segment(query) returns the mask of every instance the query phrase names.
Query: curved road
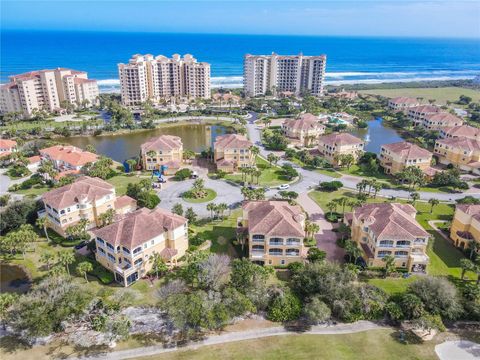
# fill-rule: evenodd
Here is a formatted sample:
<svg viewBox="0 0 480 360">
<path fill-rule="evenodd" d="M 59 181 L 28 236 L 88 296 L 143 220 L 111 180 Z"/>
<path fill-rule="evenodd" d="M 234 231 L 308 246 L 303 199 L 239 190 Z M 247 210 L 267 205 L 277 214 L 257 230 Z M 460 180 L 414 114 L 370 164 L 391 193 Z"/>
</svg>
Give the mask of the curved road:
<svg viewBox="0 0 480 360">
<path fill-rule="evenodd" d="M 357 191 L 356 185 L 363 179 L 357 177 L 344 175 L 340 178 L 335 178 L 312 171 L 304 169 L 292 163 L 301 176 L 301 180 L 292 185 L 290 189 L 300 194 L 309 190 L 318 185 L 320 182 L 338 180 L 342 182 L 345 188 Z M 480 189 L 472 189 L 468 192 L 455 194 L 451 194 L 431 192 L 419 192 L 420 199 L 424 200 L 428 200 L 431 198 L 435 198 L 441 201 L 453 201 L 465 197 L 466 195 L 479 196 L 480 198 Z M 267 151 L 261 143 L 261 138 L 260 131 L 254 123 L 257 117 L 253 116 L 247 125 L 247 129 L 250 140 L 260 148 L 260 154 L 265 158 L 272 152 L 278 155 L 280 152 Z M 403 190 L 383 189 L 378 192 L 377 195 L 383 197 L 392 197 L 408 199 L 410 192 Z M 278 164 L 281 165 L 287 163 L 292 164 L 289 162 L 281 159 Z"/>
</svg>

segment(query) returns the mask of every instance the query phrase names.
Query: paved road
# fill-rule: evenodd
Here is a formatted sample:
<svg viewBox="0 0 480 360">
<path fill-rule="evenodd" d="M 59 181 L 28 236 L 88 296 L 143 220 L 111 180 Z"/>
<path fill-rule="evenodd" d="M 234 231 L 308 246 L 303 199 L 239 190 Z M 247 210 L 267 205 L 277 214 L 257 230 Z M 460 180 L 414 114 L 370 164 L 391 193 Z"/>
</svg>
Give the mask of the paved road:
<svg viewBox="0 0 480 360">
<path fill-rule="evenodd" d="M 335 178 L 302 168 L 297 166 L 297 170 L 301 176 L 301 180 L 291 187 L 291 190 L 301 193 L 309 190 L 318 185 L 322 181 L 328 181 L 339 180 L 344 184 L 344 188 L 351 189 L 356 191 L 356 185 L 363 179 L 359 177 L 343 175 L 341 178 Z M 430 192 L 419 192 L 420 199 L 427 200 L 434 198 L 443 201 L 453 201 L 465 197 L 466 194 L 480 197 L 480 189 L 471 189 L 466 193 L 450 194 Z M 266 150 L 261 143 L 260 131 L 252 120 L 246 125 L 250 140 L 260 148 L 260 155 L 266 158 L 271 151 L 277 155 L 282 155 L 283 153 Z M 377 196 L 384 197 L 392 197 L 408 199 L 409 197 L 409 192 L 404 190 L 384 189 L 379 191 Z M 279 166 L 289 162 L 282 159 L 278 162 Z"/>
<path fill-rule="evenodd" d="M 31 175 L 27 176 L 26 177 L 14 180 L 11 180 L 9 176 L 5 175 L 6 170 L 8 169 L 0 169 L 0 195 L 7 193 L 8 193 L 8 188 L 13 185 L 16 184 L 21 183 L 29 178 L 30 178 Z M 22 199 L 24 195 L 22 195 L 10 193 L 12 199 L 17 200 Z"/>
<path fill-rule="evenodd" d="M 256 339 L 274 336 L 297 335 L 309 334 L 310 335 L 324 335 L 347 334 L 379 329 L 384 329 L 386 328 L 368 321 L 360 321 L 352 324 L 341 324 L 333 326 L 314 326 L 309 330 L 302 333 L 296 333 L 288 331 L 283 327 L 275 327 L 237 332 L 226 333 L 209 337 L 202 341 L 196 342 L 180 348 L 165 348 L 161 345 L 151 346 L 113 352 L 74 358 L 71 360 L 119 360 L 150 356 L 172 352 L 180 350 L 194 350 L 205 346 L 221 344 L 246 340 Z"/>
<path fill-rule="evenodd" d="M 435 346 L 435 351 L 440 360 L 469 360 L 480 359 L 480 344 L 469 341 L 463 340 L 458 341 L 447 341 L 441 344 Z"/>
<path fill-rule="evenodd" d="M 191 203 L 184 201 L 181 197 L 182 193 L 189 191 L 192 187 L 194 180 L 185 180 L 187 181 L 173 182 L 169 183 L 165 188 L 159 191 L 158 194 L 161 200 L 160 207 L 169 210 L 177 203 L 182 204 L 184 210 L 189 207 L 192 207 L 195 212 L 201 217 L 208 217 L 211 213 L 206 210 L 206 206 L 209 202 L 201 203 Z M 214 180 L 210 179 L 204 175 L 199 176 L 205 180 L 205 187 L 215 190 L 217 193 L 217 197 L 210 202 L 219 203 L 226 203 L 232 208 L 239 204 L 243 199 L 240 188 L 232 185 L 222 180 Z"/>
</svg>

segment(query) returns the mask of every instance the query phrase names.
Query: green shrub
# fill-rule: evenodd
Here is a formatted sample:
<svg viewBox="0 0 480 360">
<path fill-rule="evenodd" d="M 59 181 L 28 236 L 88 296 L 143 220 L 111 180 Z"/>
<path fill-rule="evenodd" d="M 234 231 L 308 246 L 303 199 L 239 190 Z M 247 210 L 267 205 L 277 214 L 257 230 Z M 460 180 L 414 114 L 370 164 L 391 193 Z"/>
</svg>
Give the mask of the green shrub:
<svg viewBox="0 0 480 360">
<path fill-rule="evenodd" d="M 279 322 L 283 322 L 290 321 L 294 320 L 298 318 L 301 312 L 302 304 L 300 300 L 296 295 L 291 292 L 287 290 L 282 294 L 280 294 L 273 299 L 270 304 L 267 311 L 267 318 L 272 321 Z"/>
</svg>

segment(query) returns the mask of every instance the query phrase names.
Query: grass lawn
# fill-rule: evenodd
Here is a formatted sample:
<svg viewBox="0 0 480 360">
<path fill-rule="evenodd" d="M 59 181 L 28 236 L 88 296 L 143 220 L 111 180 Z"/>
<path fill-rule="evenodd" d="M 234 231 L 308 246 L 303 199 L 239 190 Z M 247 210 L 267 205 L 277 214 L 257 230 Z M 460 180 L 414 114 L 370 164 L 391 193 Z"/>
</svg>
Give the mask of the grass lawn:
<svg viewBox="0 0 480 360">
<path fill-rule="evenodd" d="M 342 176 L 342 174 L 332 169 L 315 169 L 314 171 L 321 174 L 329 176 L 335 178 L 341 178 Z"/>
<path fill-rule="evenodd" d="M 401 360 L 410 359 L 437 359 L 434 350 L 437 341 L 420 344 L 403 344 L 396 340 L 396 331 L 388 329 L 367 331 L 354 334 L 330 335 L 297 335 L 277 336 L 253 340 L 249 340 L 204 347 L 193 350 L 182 350 L 156 356 L 137 358 L 139 360 L 147 360 L 214 359 L 327 359 L 335 360 L 340 359 L 344 360 L 381 359 Z"/>
<path fill-rule="evenodd" d="M 459 99 L 460 95 L 465 95 L 471 97 L 474 102 L 480 101 L 480 92 L 475 90 L 457 87 L 443 87 L 441 88 L 410 88 L 388 89 L 382 89 L 362 90 L 358 93 L 380 95 L 390 97 L 407 96 L 416 98 L 417 97 L 423 97 L 425 102 L 429 99 L 435 99 L 438 104 L 446 104 L 446 100 L 455 101 Z"/>
<path fill-rule="evenodd" d="M 406 291 L 409 284 L 419 278 L 416 276 L 411 276 L 408 278 L 384 278 L 386 279 L 380 278 L 368 279 L 366 282 L 379 288 L 383 290 L 390 295 L 398 294 L 402 293 Z"/>
<path fill-rule="evenodd" d="M 184 200 L 187 202 L 192 203 L 202 203 L 211 201 L 216 198 L 217 194 L 214 190 L 207 188 L 205 189 L 206 193 L 206 196 L 202 198 L 196 198 L 190 197 L 186 195 L 183 195 L 182 198 Z"/>
<path fill-rule="evenodd" d="M 115 186 L 117 196 L 125 195 L 127 189 L 127 185 L 130 183 L 138 183 L 143 179 L 148 178 L 146 177 L 141 177 L 131 174 L 132 175 L 123 174 L 122 175 L 118 175 L 111 178 L 106 181 L 108 182 L 114 186 Z"/>
<path fill-rule="evenodd" d="M 261 157 L 257 156 L 256 163 L 257 167 L 263 171 L 259 179 L 258 185 L 267 186 L 275 186 L 290 182 L 282 173 L 281 168 L 276 166 L 270 166 L 269 162 Z M 225 176 L 225 179 L 241 184 L 242 182 L 242 173 L 236 174 L 229 174 Z M 251 180 L 251 176 L 247 176 L 247 183 Z M 252 182 L 256 184 L 256 178 L 254 178 Z"/>
<path fill-rule="evenodd" d="M 329 211 L 326 204 L 334 199 L 342 197 L 347 197 L 351 199 L 355 199 L 357 192 L 352 190 L 340 189 L 340 190 L 332 192 L 317 191 L 317 190 L 310 192 L 309 195 L 325 212 Z M 367 201 L 370 203 L 377 202 L 389 202 L 389 200 L 381 197 L 377 197 L 376 199 L 370 197 Z M 351 211 L 350 207 L 346 206 L 345 211 Z M 341 208 L 340 205 L 337 209 L 338 212 L 341 212 Z"/>
<path fill-rule="evenodd" d="M 43 194 L 48 191 L 52 189 L 51 188 L 47 186 L 38 186 L 40 187 L 33 186 L 32 188 L 23 190 L 19 190 L 13 193 L 23 195 L 27 197 L 36 197 Z"/>
<path fill-rule="evenodd" d="M 197 224 L 190 224 L 189 227 L 194 233 L 189 237 L 198 236 L 205 240 L 211 240 L 211 252 L 228 254 L 233 257 L 237 257 L 240 249 L 236 249 L 232 244 L 235 239 L 236 241 L 236 232 L 237 218 L 243 214 L 239 208 L 230 212 L 224 220 L 213 220 L 206 219 L 201 221 Z"/>
</svg>

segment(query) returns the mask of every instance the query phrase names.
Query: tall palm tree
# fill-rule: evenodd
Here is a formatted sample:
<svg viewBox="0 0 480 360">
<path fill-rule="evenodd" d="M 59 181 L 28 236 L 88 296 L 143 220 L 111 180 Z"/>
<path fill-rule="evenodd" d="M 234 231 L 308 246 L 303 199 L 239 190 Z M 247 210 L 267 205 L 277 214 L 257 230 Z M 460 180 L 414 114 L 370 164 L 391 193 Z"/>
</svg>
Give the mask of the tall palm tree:
<svg viewBox="0 0 480 360">
<path fill-rule="evenodd" d="M 44 217 L 38 217 L 36 221 L 36 223 L 37 227 L 42 228 L 44 232 L 46 238 L 49 243 L 50 241 L 47 228 L 50 224 L 50 222 L 47 216 L 42 216 Z"/>
<path fill-rule="evenodd" d="M 93 264 L 88 261 L 83 261 L 78 264 L 76 268 L 76 271 L 85 278 L 86 282 L 88 282 L 88 280 L 87 273 L 93 271 Z"/>
<path fill-rule="evenodd" d="M 68 275 L 70 275 L 69 265 L 73 263 L 75 261 L 75 257 L 73 252 L 68 250 L 64 250 L 66 251 L 62 251 L 57 254 L 59 263 L 65 266 Z"/>
<path fill-rule="evenodd" d="M 465 258 L 460 260 L 460 264 L 462 271 L 461 276 L 461 280 L 463 280 L 465 275 L 467 271 L 474 271 L 475 269 L 475 264 L 470 260 Z"/>
<path fill-rule="evenodd" d="M 260 149 L 256 146 L 252 145 L 249 149 L 253 156 L 254 163 L 256 163 L 256 158 L 260 152 Z"/>
<path fill-rule="evenodd" d="M 54 258 L 54 255 L 50 252 L 44 252 L 40 257 L 40 261 L 46 265 L 48 271 L 49 270 L 50 270 L 51 263 Z"/>
<path fill-rule="evenodd" d="M 428 200 L 428 202 L 431 206 L 430 213 L 432 213 L 435 206 L 439 204 L 441 202 L 438 199 L 432 198 Z"/>
<path fill-rule="evenodd" d="M 326 204 L 327 209 L 329 209 L 329 211 L 330 217 L 335 209 L 336 211 L 337 205 L 334 201 L 331 201 Z"/>
<path fill-rule="evenodd" d="M 355 260 L 360 256 L 361 256 L 361 251 L 358 247 L 356 242 L 351 240 L 349 240 L 345 242 L 345 248 L 344 246 L 345 251 L 348 256 L 349 260 L 349 262 L 352 262 L 352 259 Z"/>
<path fill-rule="evenodd" d="M 210 211 L 211 217 L 213 220 L 213 213 L 216 209 L 216 204 L 214 203 L 208 203 L 206 207 L 207 211 Z"/>
<path fill-rule="evenodd" d="M 159 274 L 164 272 L 168 270 L 168 267 L 164 260 L 160 254 L 156 252 L 153 252 L 151 258 L 150 256 L 150 261 L 152 264 L 152 269 L 156 274 L 156 278 L 158 279 L 159 278 Z"/>
</svg>

